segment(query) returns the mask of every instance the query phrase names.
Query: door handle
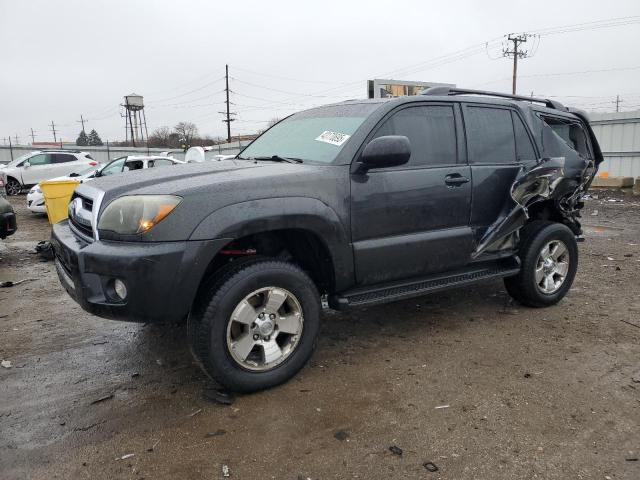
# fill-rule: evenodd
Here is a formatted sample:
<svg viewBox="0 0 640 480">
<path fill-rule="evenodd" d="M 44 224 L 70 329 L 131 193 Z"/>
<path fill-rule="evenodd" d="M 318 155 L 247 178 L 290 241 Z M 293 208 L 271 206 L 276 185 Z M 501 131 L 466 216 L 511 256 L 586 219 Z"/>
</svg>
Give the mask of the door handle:
<svg viewBox="0 0 640 480">
<path fill-rule="evenodd" d="M 470 181 L 470 179 L 466 177 L 464 177 L 459 174 L 450 174 L 446 176 L 445 177 L 445 184 L 449 186 L 461 186 L 461 185 Z"/>
</svg>

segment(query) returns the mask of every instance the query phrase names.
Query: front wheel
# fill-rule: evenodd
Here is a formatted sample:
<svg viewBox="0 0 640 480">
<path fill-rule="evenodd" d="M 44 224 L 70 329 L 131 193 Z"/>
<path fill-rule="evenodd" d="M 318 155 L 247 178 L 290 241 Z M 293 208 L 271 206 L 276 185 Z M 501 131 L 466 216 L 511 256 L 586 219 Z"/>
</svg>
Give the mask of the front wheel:
<svg viewBox="0 0 640 480">
<path fill-rule="evenodd" d="M 203 302 L 207 306 L 194 314 L 193 331 L 190 339 L 195 356 L 208 374 L 221 384 L 232 391 L 249 392 L 270 388 L 288 380 L 302 368 L 313 353 L 319 328 L 320 307 L 319 296 L 314 284 L 305 272 L 293 264 L 265 259 L 254 262 L 242 263 L 226 272 L 204 295 L 208 296 Z"/>
<path fill-rule="evenodd" d="M 5 189 L 6 189 L 7 195 L 14 196 L 18 195 L 21 192 L 22 188 L 21 184 L 16 180 L 10 177 L 7 181 Z"/>
<path fill-rule="evenodd" d="M 507 291 L 515 299 L 526 306 L 535 307 L 544 307 L 558 303 L 570 289 L 576 274 L 578 262 L 578 250 L 575 234 L 565 225 L 558 223 L 535 221 L 523 228 L 522 235 L 522 241 L 519 253 L 522 264 L 519 274 L 504 280 Z"/>
</svg>

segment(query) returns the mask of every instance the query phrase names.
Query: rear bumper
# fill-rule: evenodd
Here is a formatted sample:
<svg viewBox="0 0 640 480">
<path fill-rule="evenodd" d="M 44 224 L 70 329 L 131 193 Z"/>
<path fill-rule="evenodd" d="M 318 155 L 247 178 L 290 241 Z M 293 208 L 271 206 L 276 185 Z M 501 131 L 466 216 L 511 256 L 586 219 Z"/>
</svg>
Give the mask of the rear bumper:
<svg viewBox="0 0 640 480">
<path fill-rule="evenodd" d="M 15 213 L 11 212 L 8 212 L 0 214 L 0 238 L 4 239 L 8 236 L 13 234 L 17 229 L 17 225 Z"/>
<path fill-rule="evenodd" d="M 69 294 L 84 310 L 101 317 L 126 321 L 147 322 L 177 321 L 185 318 L 191 307 L 200 282 L 211 259 L 230 240 L 226 239 L 198 241 L 143 243 L 139 242 L 111 242 L 101 241 L 87 243 L 73 235 L 66 220 L 53 225 L 52 236 L 56 267 L 60 281 Z M 123 300 L 119 299 L 114 288 L 114 279 L 120 279 L 127 287 L 127 297 Z"/>
</svg>

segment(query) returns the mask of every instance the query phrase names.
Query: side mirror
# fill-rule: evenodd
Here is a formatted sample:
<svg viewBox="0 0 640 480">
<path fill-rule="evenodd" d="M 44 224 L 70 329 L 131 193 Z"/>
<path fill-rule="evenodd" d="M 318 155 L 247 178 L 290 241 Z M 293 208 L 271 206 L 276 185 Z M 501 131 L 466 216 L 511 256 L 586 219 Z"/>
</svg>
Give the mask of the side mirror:
<svg viewBox="0 0 640 480">
<path fill-rule="evenodd" d="M 409 139 L 405 136 L 392 135 L 390 136 L 384 136 L 376 138 L 368 143 L 364 149 L 360 159 L 361 165 L 367 169 L 374 168 L 381 168 L 397 166 L 405 164 L 409 161 L 411 154 L 411 147 Z"/>
<path fill-rule="evenodd" d="M 30 160 L 26 160 L 23 164 L 23 167 L 27 168 L 31 166 L 30 162 L 28 161 Z"/>
</svg>

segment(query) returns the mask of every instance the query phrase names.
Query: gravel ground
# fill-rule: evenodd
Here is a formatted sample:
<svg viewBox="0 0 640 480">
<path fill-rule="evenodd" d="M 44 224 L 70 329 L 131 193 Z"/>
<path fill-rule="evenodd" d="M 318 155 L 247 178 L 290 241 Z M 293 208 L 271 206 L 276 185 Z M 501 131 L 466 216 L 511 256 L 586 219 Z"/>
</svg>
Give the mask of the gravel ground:
<svg viewBox="0 0 640 480">
<path fill-rule="evenodd" d="M 29 280 L 0 292 L 0 359 L 12 361 L 12 368 L 0 368 L 0 476 L 4 479 L 113 478 L 223 478 L 225 465 L 233 479 L 405 478 L 410 479 L 640 479 L 640 197 L 596 191 L 599 198 L 588 201 L 585 212 L 586 242 L 580 244 L 580 266 L 574 286 L 565 300 L 551 308 L 535 310 L 511 303 L 500 281 L 412 300 L 344 313 L 325 312 L 319 348 L 308 366 L 292 382 L 270 391 L 240 397 L 229 407 L 203 399 L 204 376 L 191 360 L 182 325 L 138 325 L 103 320 L 83 312 L 61 289 L 52 262 L 43 262 L 32 252 L 36 241 L 49 238 L 47 219 L 27 212 L 24 196 L 10 198 L 17 210 L 19 231 L 0 245 L 0 280 Z M 439 470 L 431 473 L 422 464 L 432 462 Z M 402 449 L 401 455 L 391 453 L 392 445 Z"/>
</svg>

